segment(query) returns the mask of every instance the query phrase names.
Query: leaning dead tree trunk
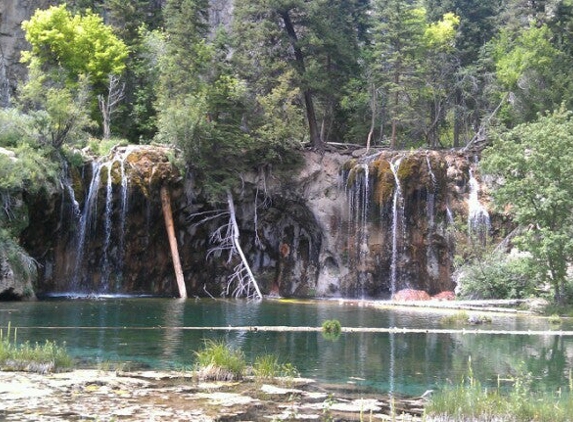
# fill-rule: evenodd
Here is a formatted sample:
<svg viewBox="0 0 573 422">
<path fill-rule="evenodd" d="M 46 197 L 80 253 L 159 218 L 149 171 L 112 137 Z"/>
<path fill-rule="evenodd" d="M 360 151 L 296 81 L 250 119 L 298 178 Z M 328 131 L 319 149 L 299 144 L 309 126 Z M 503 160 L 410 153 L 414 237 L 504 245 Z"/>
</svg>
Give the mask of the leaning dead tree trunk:
<svg viewBox="0 0 573 422">
<path fill-rule="evenodd" d="M 170 197 L 168 189 L 166 186 L 162 186 L 160 191 L 161 193 L 162 208 L 168 236 L 169 240 L 172 258 L 180 297 L 183 298 L 187 298 L 187 293 L 178 251 L 177 241 L 175 235 L 174 224 L 172 214 Z"/>
<path fill-rule="evenodd" d="M 227 212 L 217 212 L 214 216 L 206 217 L 203 222 L 229 214 L 227 223 L 219 227 L 211 236 L 211 242 L 216 245 L 209 250 L 209 254 L 219 255 L 224 252 L 228 252 L 227 263 L 230 263 L 236 255 L 239 255 L 240 261 L 234 268 L 233 274 L 228 279 L 227 286 L 223 294 L 235 297 L 245 297 L 258 300 L 262 299 L 262 295 L 258 285 L 244 254 L 239 241 L 240 235 L 239 228 L 236 220 L 236 216 L 233 198 L 231 192 L 227 191 Z"/>
</svg>

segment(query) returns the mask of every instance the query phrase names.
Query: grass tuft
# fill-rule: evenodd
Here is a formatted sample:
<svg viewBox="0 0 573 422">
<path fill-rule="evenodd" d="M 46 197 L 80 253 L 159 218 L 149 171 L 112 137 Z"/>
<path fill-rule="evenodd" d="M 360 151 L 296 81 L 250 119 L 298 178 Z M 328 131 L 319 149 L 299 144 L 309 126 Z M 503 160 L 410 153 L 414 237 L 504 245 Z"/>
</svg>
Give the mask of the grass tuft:
<svg viewBox="0 0 573 422">
<path fill-rule="evenodd" d="M 12 330 L 9 323 L 6 334 L 0 328 L 0 369 L 11 371 L 23 371 L 43 373 L 56 372 L 70 370 L 73 366 L 73 360 L 66 350 L 65 344 L 59 345 L 55 342 L 47 340 L 43 344 L 26 342 L 22 344 L 17 344 L 17 329 Z"/>
<path fill-rule="evenodd" d="M 246 364 L 245 356 L 242 351 L 233 348 L 223 341 L 206 340 L 202 349 L 195 352 L 196 358 L 196 371 L 197 377 L 201 380 L 206 380 L 229 381 L 242 379 Z"/>
<path fill-rule="evenodd" d="M 453 386 L 433 394 L 431 400 L 425 408 L 425 420 L 432 421 L 472 421 L 539 422 L 570 422 L 573 414 L 573 382 L 570 375 L 569 391 L 552 393 L 531 390 L 531 374 L 524 374 L 511 378 L 513 385 L 509 388 L 487 388 L 474 378 L 470 366 L 468 374 L 459 385 Z"/>
</svg>

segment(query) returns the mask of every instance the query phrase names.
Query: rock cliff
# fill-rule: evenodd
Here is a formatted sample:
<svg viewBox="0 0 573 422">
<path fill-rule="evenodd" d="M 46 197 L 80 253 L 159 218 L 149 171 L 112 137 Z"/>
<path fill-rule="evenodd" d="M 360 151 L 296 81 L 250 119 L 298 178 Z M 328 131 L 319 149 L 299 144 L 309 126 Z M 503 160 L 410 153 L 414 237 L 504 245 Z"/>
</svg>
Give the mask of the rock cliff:
<svg viewBox="0 0 573 422">
<path fill-rule="evenodd" d="M 481 185 L 474 183 L 474 160 L 454 151 L 378 152 L 367 154 L 357 151 L 353 157 L 350 153 L 328 152 L 324 154 L 304 152 L 304 166 L 287 176 L 264 174 L 243 175 L 242 188 L 234 193 L 237 217 L 241 232 L 241 244 L 264 294 L 304 297 L 355 297 L 388 298 L 397 291 L 405 288 L 423 290 L 432 295 L 453 289 L 452 264 L 456 241 L 452 235 L 456 224 L 464 226 L 463 234 L 478 237 L 490 230 L 489 221 L 471 222 L 477 206 L 487 217 L 487 197 Z M 40 264 L 40 275 L 36 290 L 39 294 L 60 293 L 82 294 L 113 293 L 177 295 L 176 283 L 161 208 L 160 187 L 166 185 L 170 188 L 180 256 L 189 296 L 218 296 L 227 291 L 227 281 L 239 259 L 217 248 L 211 235 L 228 223 L 226 205 L 213 205 L 202 199 L 201 192 L 191 176 L 181 172 L 169 162 L 170 151 L 160 148 L 135 146 L 118 148 L 107 158 L 70 171 L 61 193 L 29 199 L 30 224 L 23 238 L 25 247 Z"/>
</svg>

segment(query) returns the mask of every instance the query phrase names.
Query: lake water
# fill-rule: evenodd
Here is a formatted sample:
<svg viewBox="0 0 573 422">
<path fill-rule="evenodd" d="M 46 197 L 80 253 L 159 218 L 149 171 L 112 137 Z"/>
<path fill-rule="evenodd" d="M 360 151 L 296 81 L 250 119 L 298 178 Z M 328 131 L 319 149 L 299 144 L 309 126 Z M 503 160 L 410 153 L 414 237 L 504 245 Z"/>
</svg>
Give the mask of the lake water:
<svg viewBox="0 0 573 422">
<path fill-rule="evenodd" d="M 321 332 L 220 331 L 200 327 L 267 326 L 320 327 L 325 320 L 338 319 L 343 327 L 356 327 L 445 329 L 440 319 L 444 314 L 426 310 L 377 308 L 357 302 L 329 301 L 283 301 L 267 300 L 260 302 L 233 300 L 182 300 L 147 298 L 101 298 L 97 300 L 71 300 L 53 299 L 35 302 L 0 302 L 0 324 L 4 329 L 9 323 L 17 329 L 18 341 L 42 342 L 47 339 L 65 343 L 70 353 L 85 365 L 94 366 L 100 363 L 132 362 L 133 366 L 160 369 L 176 369 L 189 368 L 193 365 L 194 351 L 200 349 L 206 339 L 224 339 L 233 346 L 242 348 L 251 363 L 257 355 L 276 354 L 282 362 L 292 363 L 303 376 L 347 388 L 362 388 L 379 392 L 390 392 L 413 395 L 451 383 L 457 384 L 467 372 L 470 358 L 474 375 L 485 383 L 497 384 L 497 377 L 530 372 L 538 386 L 552 390 L 568 388 L 573 359 L 573 337 L 557 335 L 532 335 L 445 333 L 344 333 L 335 341 L 325 339 Z M 546 320 L 529 316 L 495 314 L 491 323 L 479 327 L 483 330 L 528 331 L 551 329 Z M 566 323 L 558 329 L 571 331 L 573 324 Z"/>
</svg>

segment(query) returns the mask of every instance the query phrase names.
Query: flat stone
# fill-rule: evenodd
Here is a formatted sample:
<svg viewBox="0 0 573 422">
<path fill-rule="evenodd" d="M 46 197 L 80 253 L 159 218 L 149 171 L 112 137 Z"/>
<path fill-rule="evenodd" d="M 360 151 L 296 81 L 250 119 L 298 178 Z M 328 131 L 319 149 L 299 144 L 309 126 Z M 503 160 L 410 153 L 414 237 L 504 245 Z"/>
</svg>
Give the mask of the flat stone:
<svg viewBox="0 0 573 422">
<path fill-rule="evenodd" d="M 267 394 L 276 395 L 302 394 L 303 392 L 302 390 L 290 388 L 284 388 L 273 385 L 271 385 L 265 384 L 261 386 L 261 391 L 262 391 Z"/>
<path fill-rule="evenodd" d="M 220 406 L 230 407 L 236 405 L 244 405 L 252 403 L 258 400 L 251 397 L 235 393 L 214 392 L 212 393 L 198 393 L 197 396 L 199 398 L 204 398 L 208 399 L 211 404 L 222 405 Z"/>
</svg>

